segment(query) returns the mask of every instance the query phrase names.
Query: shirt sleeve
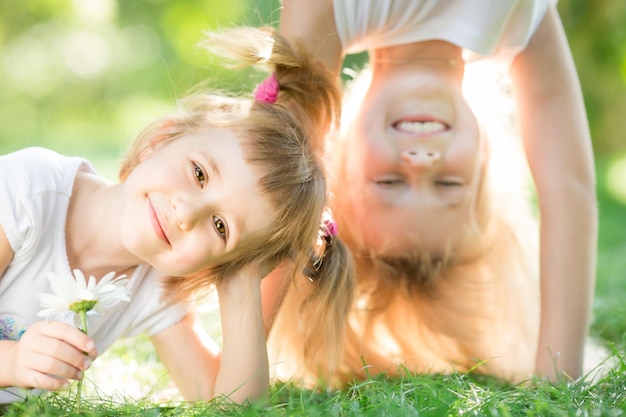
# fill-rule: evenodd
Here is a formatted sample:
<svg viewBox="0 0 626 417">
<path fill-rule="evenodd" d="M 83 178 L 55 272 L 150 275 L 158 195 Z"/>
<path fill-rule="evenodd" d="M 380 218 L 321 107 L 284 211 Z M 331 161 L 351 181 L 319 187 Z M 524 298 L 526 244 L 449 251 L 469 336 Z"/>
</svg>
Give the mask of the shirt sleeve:
<svg viewBox="0 0 626 417">
<path fill-rule="evenodd" d="M 10 246 L 14 253 L 21 249 L 27 239 L 29 232 L 33 227 L 32 209 L 30 209 L 29 198 L 31 187 L 31 182 L 28 177 L 24 174 L 21 164 L 10 154 L 0 157 L 0 223 L 8 240 Z"/>
<path fill-rule="evenodd" d="M 514 56 L 524 49 L 542 20 L 549 4 L 555 0 L 464 0 L 443 2 L 438 0 L 334 0 L 334 12 L 337 31 L 344 50 L 349 54 L 397 45 L 432 40 L 441 40 L 449 42 L 464 49 L 464 56 L 468 62 L 483 59 L 510 62 Z"/>
<path fill-rule="evenodd" d="M 128 336 L 132 337 L 142 333 L 152 336 L 161 332 L 180 322 L 189 311 L 189 306 L 184 303 L 178 303 L 164 300 L 164 289 L 162 283 L 162 275 L 155 270 L 151 268 L 141 287 L 141 289 L 132 295 L 131 303 L 142 308 L 133 313 L 135 318 Z"/>
<path fill-rule="evenodd" d="M 63 156 L 51 150 L 38 147 L 29 147 L 15 152 L 0 156 L 0 222 L 14 253 L 22 252 L 29 257 L 31 245 L 36 245 L 40 233 L 55 233 L 59 230 L 51 230 L 42 231 L 42 227 L 58 223 L 58 216 L 66 216 L 67 206 L 71 194 L 76 172 L 81 166 L 86 170 L 94 172 L 91 166 L 85 159 Z"/>
</svg>

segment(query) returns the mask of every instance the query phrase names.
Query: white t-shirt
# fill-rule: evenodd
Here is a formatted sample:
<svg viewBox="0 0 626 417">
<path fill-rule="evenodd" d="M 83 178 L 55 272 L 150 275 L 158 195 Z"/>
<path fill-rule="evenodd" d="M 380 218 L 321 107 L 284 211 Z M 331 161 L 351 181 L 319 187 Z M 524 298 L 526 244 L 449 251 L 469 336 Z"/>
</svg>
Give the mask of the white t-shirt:
<svg viewBox="0 0 626 417">
<path fill-rule="evenodd" d="M 10 264 L 0 277 L 0 340 L 18 340 L 26 329 L 33 323 L 44 319 L 36 315 L 40 309 L 37 293 L 52 293 L 47 275 L 50 270 L 58 274 L 70 274 L 70 268 L 66 252 L 65 229 L 67 211 L 75 176 L 78 170 L 95 171 L 88 161 L 77 157 L 67 157 L 43 148 L 28 148 L 0 157 L 0 224 L 4 230 L 14 254 Z M 148 265 L 140 265 L 130 278 L 131 301 L 119 303 L 107 311 L 104 316 L 88 318 L 88 333 L 96 343 L 98 351 L 101 355 L 117 338 L 130 337 L 143 333 L 154 335 L 170 327 L 180 321 L 186 313 L 186 306 L 161 302 L 160 274 Z M 6 390 L 0 389 L 0 404 L 22 399 L 25 390 L 14 389 Z"/>
<path fill-rule="evenodd" d="M 552 0 L 349 0 L 334 0 L 334 11 L 337 30 L 344 49 L 348 53 L 356 53 L 396 45 L 429 40 L 443 40 L 463 48 L 466 62 L 484 58 L 492 58 L 508 63 L 526 46 L 543 18 L 549 4 Z"/>
</svg>

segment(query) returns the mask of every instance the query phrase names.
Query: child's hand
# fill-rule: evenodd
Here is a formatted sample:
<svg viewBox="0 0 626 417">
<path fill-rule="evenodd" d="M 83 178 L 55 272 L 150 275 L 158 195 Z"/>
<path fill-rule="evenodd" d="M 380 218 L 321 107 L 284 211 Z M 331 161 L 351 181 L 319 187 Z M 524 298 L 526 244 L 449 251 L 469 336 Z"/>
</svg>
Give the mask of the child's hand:
<svg viewBox="0 0 626 417">
<path fill-rule="evenodd" d="M 47 322 L 37 322 L 30 326 L 16 345 L 10 360 L 12 384 L 14 386 L 29 388 L 38 388 L 46 390 L 57 390 L 65 388 L 69 385 L 69 379 L 79 379 L 83 373 L 97 356 L 97 351 L 93 340 L 79 330 L 72 326 L 64 323 L 51 321 Z"/>
</svg>

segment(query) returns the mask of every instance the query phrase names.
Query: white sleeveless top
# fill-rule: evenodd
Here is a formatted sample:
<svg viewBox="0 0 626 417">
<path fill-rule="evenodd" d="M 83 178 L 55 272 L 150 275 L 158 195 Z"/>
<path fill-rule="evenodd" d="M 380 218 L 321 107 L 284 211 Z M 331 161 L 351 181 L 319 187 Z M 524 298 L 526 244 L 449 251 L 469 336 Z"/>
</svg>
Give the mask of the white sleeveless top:
<svg viewBox="0 0 626 417">
<path fill-rule="evenodd" d="M 510 63 L 517 53 L 525 48 L 541 21 L 551 0 L 355 0 L 334 0 L 335 21 L 339 37 L 346 53 L 356 53 L 396 45 L 429 40 L 443 40 L 463 48 L 466 62 L 487 58 L 495 59 Z"/>
<path fill-rule="evenodd" d="M 65 228 L 67 212 L 75 176 L 79 169 L 96 173 L 91 164 L 82 158 L 64 156 L 44 148 L 27 148 L 20 151 L 0 156 L 0 223 L 7 237 L 14 254 L 10 264 L 0 277 L 0 340 L 18 340 L 27 328 L 36 321 L 45 320 L 37 315 L 40 309 L 37 293 L 52 293 L 47 276 L 48 271 L 65 274 L 70 273 L 65 244 Z M 96 343 L 98 351 L 101 355 L 117 338 L 130 337 L 143 333 L 154 335 L 174 325 L 183 318 L 187 310 L 181 305 L 162 303 L 161 296 L 160 274 L 148 265 L 140 265 L 130 278 L 131 301 L 119 303 L 107 311 L 104 316 L 89 318 L 89 334 Z M 0 389 L 0 403 L 12 402 L 24 398 L 25 389 Z"/>
</svg>

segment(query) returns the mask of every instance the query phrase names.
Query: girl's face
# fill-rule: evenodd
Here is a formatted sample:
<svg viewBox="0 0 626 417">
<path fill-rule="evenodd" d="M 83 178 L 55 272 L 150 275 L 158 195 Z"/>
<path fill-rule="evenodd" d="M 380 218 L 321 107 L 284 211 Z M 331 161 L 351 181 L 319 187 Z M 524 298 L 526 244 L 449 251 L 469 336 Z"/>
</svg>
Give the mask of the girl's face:
<svg viewBox="0 0 626 417">
<path fill-rule="evenodd" d="M 478 187 L 482 150 L 477 120 L 463 97 L 458 76 L 441 70 L 441 65 L 421 65 L 418 70 L 410 65 L 393 65 L 374 73 L 370 87 L 346 132 L 344 147 L 345 178 L 347 182 L 339 192 L 346 193 L 354 223 L 351 227 L 358 227 L 362 245 L 379 254 L 399 255 L 418 246 L 434 253 L 442 253 L 470 219 L 473 197 Z"/>
<path fill-rule="evenodd" d="M 233 133 L 224 129 L 208 129 L 192 133 L 155 146 L 131 173 L 123 184 L 124 192 L 124 203 L 121 228 L 124 243 L 128 250 L 163 273 L 175 276 L 186 275 L 236 256 L 239 248 L 265 235 L 274 222 L 272 205 L 262 194 L 257 183 L 259 176 L 246 162 L 243 156 L 239 138 Z"/>
</svg>

